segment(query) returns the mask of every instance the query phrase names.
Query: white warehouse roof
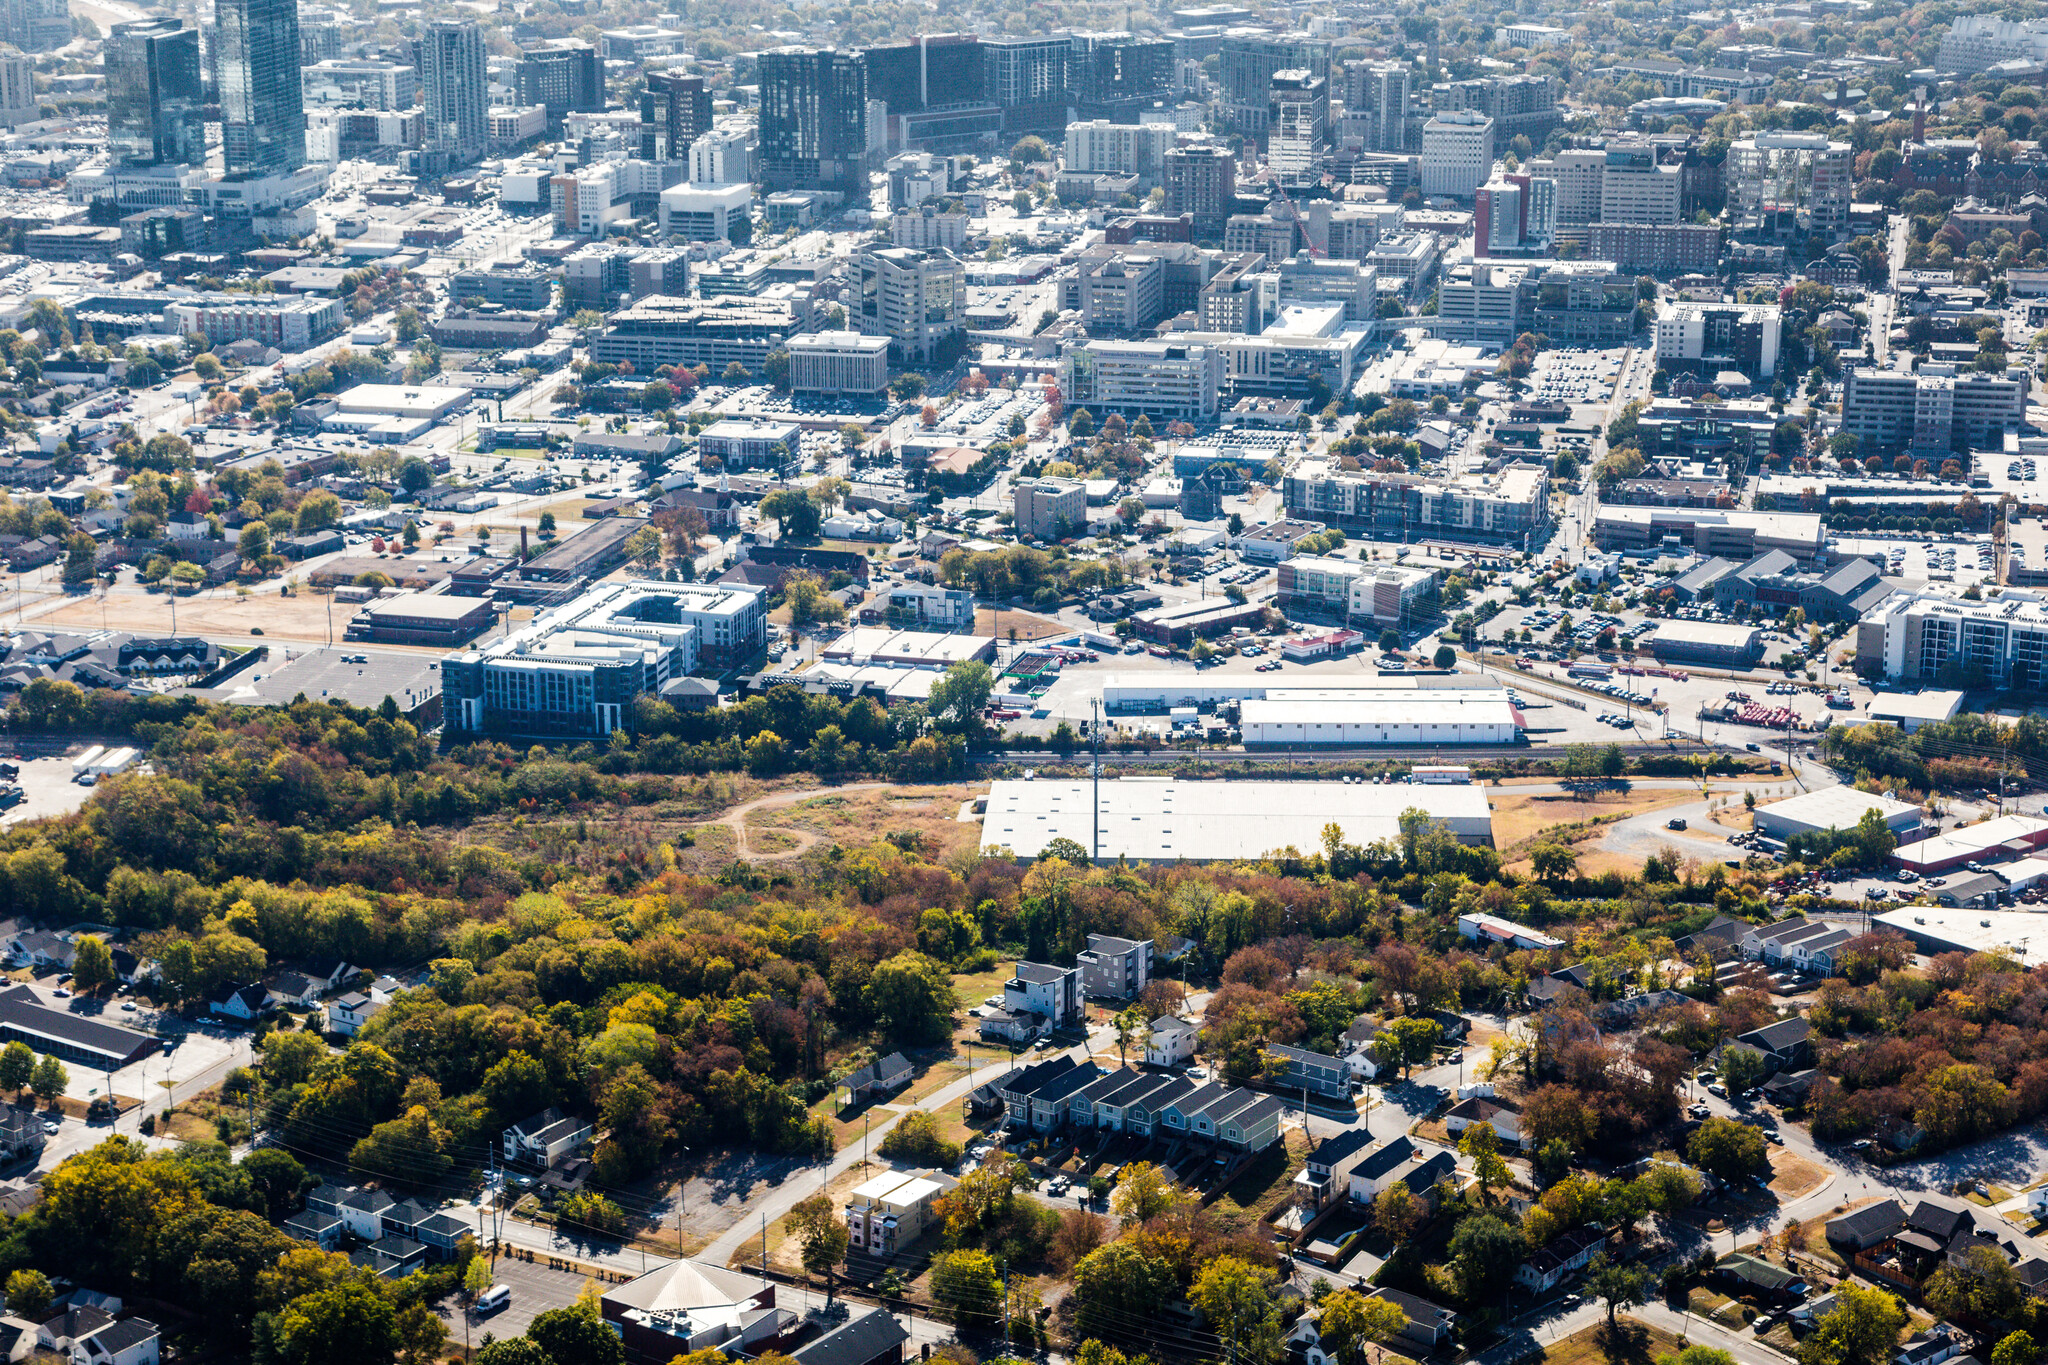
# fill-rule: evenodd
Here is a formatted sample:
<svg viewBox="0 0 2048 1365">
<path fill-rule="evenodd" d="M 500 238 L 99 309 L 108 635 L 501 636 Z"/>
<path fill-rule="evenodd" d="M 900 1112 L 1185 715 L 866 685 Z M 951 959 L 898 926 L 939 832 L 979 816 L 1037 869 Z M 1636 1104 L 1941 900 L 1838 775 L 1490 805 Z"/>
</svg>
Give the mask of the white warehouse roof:
<svg viewBox="0 0 2048 1365">
<path fill-rule="evenodd" d="M 1098 858 L 1146 861 L 1254 859 L 1289 845 L 1306 852 L 1321 845 L 1324 825 L 1337 823 L 1347 843 L 1364 846 L 1383 839 L 1398 840 L 1400 813 L 1412 807 L 1426 811 L 1466 844 L 1492 843 L 1491 808 L 1485 787 L 1462 785 L 1384 785 L 1329 782 L 1118 780 L 1101 782 L 1099 814 L 1091 799 L 1090 781 L 998 781 L 992 785 L 983 826 L 983 850 L 1006 848 L 1020 858 L 1035 858 L 1051 840 L 1063 838 L 1090 849 L 1099 822 Z"/>
<path fill-rule="evenodd" d="M 1756 808 L 1755 817 L 1758 828 L 1778 838 L 1790 833 L 1806 833 L 1829 829 L 1850 830 L 1858 824 L 1866 810 L 1876 809 L 1893 829 L 1912 828 L 1917 822 L 1919 809 L 1916 805 L 1841 785 L 1806 793 Z"/>
</svg>

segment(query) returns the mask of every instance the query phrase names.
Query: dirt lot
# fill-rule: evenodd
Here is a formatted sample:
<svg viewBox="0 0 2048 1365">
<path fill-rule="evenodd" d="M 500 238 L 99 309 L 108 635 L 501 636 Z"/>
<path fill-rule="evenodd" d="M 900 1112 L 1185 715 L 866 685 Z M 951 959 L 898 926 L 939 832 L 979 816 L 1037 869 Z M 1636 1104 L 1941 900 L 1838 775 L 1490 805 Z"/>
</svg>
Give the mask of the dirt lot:
<svg viewBox="0 0 2048 1365">
<path fill-rule="evenodd" d="M 1802 1197 L 1823 1183 L 1829 1176 L 1825 1169 L 1783 1148 L 1773 1148 L 1770 1153 L 1773 1176 L 1769 1188 L 1783 1200 L 1788 1202 Z"/>
<path fill-rule="evenodd" d="M 1493 789 L 1495 847 L 1508 850 L 1553 826 L 1602 818 L 1617 819 L 1698 801 L 1696 793 L 1683 789 L 1599 790 L 1586 797 L 1568 793 L 1520 794 L 1511 785 Z"/>
<path fill-rule="evenodd" d="M 280 595 L 278 582 L 254 587 L 248 597 L 238 597 L 233 587 L 214 588 L 177 600 L 176 619 L 179 632 L 217 637 L 248 637 L 252 628 L 260 628 L 266 636 L 325 643 L 329 640 L 329 597 L 306 589 L 291 597 Z M 98 630 L 103 627 L 157 635 L 171 633 L 172 609 L 168 594 L 146 593 L 125 586 L 102 597 L 98 593 L 82 595 L 63 606 L 32 619 L 31 625 L 38 629 Z M 333 638 L 338 640 L 356 608 L 350 603 L 333 603 Z M 418 652 L 439 656 L 447 651 L 418 646 Z"/>
<path fill-rule="evenodd" d="M 977 607 L 975 630 L 976 634 L 995 635 L 1000 641 L 1007 642 L 1014 631 L 1018 641 L 1031 641 L 1073 634 L 1074 628 L 1056 620 L 1021 610 Z"/>
<path fill-rule="evenodd" d="M 750 850 L 757 854 L 774 851 L 765 844 L 762 831 L 796 830 L 815 837 L 807 840 L 791 840 L 786 847 L 817 842 L 867 842 L 901 831 L 914 831 L 926 841 L 927 851 L 940 860 L 956 850 L 978 848 L 981 831 L 980 823 L 962 823 L 956 818 L 962 804 L 986 791 L 985 786 L 965 785 L 910 787 L 838 792 L 827 790 L 790 806 L 764 807 L 747 815 Z"/>
</svg>

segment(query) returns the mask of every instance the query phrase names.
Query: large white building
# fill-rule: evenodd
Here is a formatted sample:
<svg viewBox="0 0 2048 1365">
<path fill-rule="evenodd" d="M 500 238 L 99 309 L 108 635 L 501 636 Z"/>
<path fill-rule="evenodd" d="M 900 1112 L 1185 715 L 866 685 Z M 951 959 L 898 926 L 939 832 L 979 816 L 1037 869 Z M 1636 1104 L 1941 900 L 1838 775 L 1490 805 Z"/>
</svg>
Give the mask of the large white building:
<svg viewBox="0 0 2048 1365">
<path fill-rule="evenodd" d="M 1087 781 L 997 781 L 985 802 L 982 850 L 1006 850 L 1020 859 L 1034 859 L 1053 839 L 1069 839 L 1101 860 L 1208 861 L 1258 858 L 1281 848 L 1312 849 L 1321 846 L 1325 826 L 1336 823 L 1346 843 L 1368 846 L 1382 839 L 1399 842 L 1401 813 L 1410 808 L 1420 808 L 1463 843 L 1490 847 L 1493 833 L 1486 787 L 1449 785 L 1383 786 L 1329 782 L 1183 781 L 1121 779 L 1094 784 Z"/>
<path fill-rule="evenodd" d="M 1841 429 L 1858 437 L 1858 453 L 1867 456 L 1907 450 L 1929 452 L 1937 459 L 1958 448 L 2002 448 L 2005 434 L 2024 425 L 2029 382 L 2024 367 L 2005 373 L 1980 372 L 1945 363 L 1925 363 L 1916 372 L 1902 367 L 1906 357 L 1902 351 L 1900 365 L 1888 368 L 1852 368 L 1844 385 Z"/>
<path fill-rule="evenodd" d="M 1611 146 L 1605 150 L 1598 220 L 1604 223 L 1666 225 L 1681 222 L 1681 173 L 1678 164 L 1659 164 L 1654 146 L 1642 145 Z"/>
<path fill-rule="evenodd" d="M 1069 124 L 1066 129 L 1065 170 L 1072 172 L 1122 176 L 1135 175 L 1154 183 L 1162 177 L 1165 153 L 1174 147 L 1178 134 L 1172 124 L 1122 124 L 1100 119 Z"/>
<path fill-rule="evenodd" d="M 1532 159 L 1522 169 L 1533 178 L 1548 179 L 1556 185 L 1556 219 L 1560 225 L 1583 225 L 1600 218 L 1607 153 L 1601 149 L 1563 149 L 1553 157 Z"/>
<path fill-rule="evenodd" d="M 1380 690 L 1301 688 L 1240 702 L 1240 729 L 1245 746 L 1312 745 L 1505 745 L 1515 743 L 1520 727 L 1517 714 L 1504 689 L 1486 688 L 1396 689 Z"/>
<path fill-rule="evenodd" d="M 253 339 L 287 352 L 300 351 L 339 332 L 346 318 L 341 300 L 297 295 L 205 295 L 192 302 L 174 302 L 163 311 L 180 335 L 200 333 L 217 346 L 243 339 Z"/>
<path fill-rule="evenodd" d="M 2009 20 L 1986 14 L 1957 13 L 1941 42 L 1935 65 L 1938 72 L 1976 75 L 2006 61 L 2048 62 L 2048 19 Z"/>
<path fill-rule="evenodd" d="M 963 333 L 965 270 L 959 259 L 948 252 L 893 247 L 869 250 L 858 259 L 859 287 L 854 320 L 861 333 L 889 337 L 896 357 L 907 363 L 928 361 L 939 347 Z"/>
<path fill-rule="evenodd" d="M 1932 593 L 1898 593 L 1867 613 L 1858 625 L 1856 658 L 1858 670 L 1904 684 L 1930 684 L 1981 680 L 2018 689 L 2032 690 L 2048 682 L 2048 595 L 2031 590 L 2007 587 L 1994 599 L 1974 601 Z"/>
<path fill-rule="evenodd" d="M 888 338 L 841 330 L 798 335 L 786 342 L 790 360 L 790 385 L 792 392 L 873 396 L 885 391 L 889 380 Z"/>
<path fill-rule="evenodd" d="M 1697 369 L 1706 374 L 1729 368 L 1743 372 L 1753 379 L 1768 380 L 1775 372 L 1780 342 L 1781 310 L 1777 304 L 1669 303 L 1662 304 L 1655 325 L 1655 354 L 1658 367 L 1666 369 Z"/>
<path fill-rule="evenodd" d="M 728 241 L 736 224 L 749 221 L 754 189 L 747 183 L 702 184 L 691 182 L 661 190 L 658 201 L 658 223 L 661 234 L 696 241 Z"/>
<path fill-rule="evenodd" d="M 1469 198 L 1489 179 L 1495 155 L 1493 119 L 1476 110 L 1440 110 L 1422 128 L 1422 191 L 1424 195 Z"/>
<path fill-rule="evenodd" d="M 1221 346 L 1172 342 L 1093 341 L 1070 347 L 1062 360 L 1061 391 L 1068 405 L 1086 407 L 1098 416 L 1109 411 L 1196 422 L 1215 421 L 1226 370 L 1226 350 Z"/>
<path fill-rule="evenodd" d="M 922 249 L 942 249 L 956 253 L 964 249 L 969 233 L 971 221 L 965 211 L 942 212 L 936 203 L 928 201 L 918 207 L 901 209 L 894 213 L 890 222 L 891 243 L 895 246 Z"/>
<path fill-rule="evenodd" d="M 700 135 L 689 147 L 689 179 L 693 184 L 712 186 L 750 183 L 752 176 L 752 144 L 746 133 L 735 129 L 714 129 Z"/>
</svg>

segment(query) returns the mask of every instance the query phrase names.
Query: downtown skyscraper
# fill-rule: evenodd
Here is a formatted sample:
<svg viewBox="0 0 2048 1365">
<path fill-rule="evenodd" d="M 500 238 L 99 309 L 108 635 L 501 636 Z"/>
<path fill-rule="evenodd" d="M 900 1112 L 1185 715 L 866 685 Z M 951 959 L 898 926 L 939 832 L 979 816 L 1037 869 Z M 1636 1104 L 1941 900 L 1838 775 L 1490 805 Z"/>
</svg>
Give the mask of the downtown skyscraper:
<svg viewBox="0 0 2048 1365">
<path fill-rule="evenodd" d="M 263 175 L 289 173 L 306 165 L 306 127 L 300 71 L 301 45 L 296 0 L 218 0 L 215 17 L 219 41 L 219 90 L 227 172 L 231 174 Z"/>
<path fill-rule="evenodd" d="M 203 164 L 205 157 L 198 31 L 177 19 L 155 18 L 113 25 L 106 48 L 109 142 L 116 161 L 129 165 Z"/>
<path fill-rule="evenodd" d="M 854 204 L 868 203 L 868 89 L 866 64 L 860 54 L 823 49 L 788 47 L 759 53 L 760 87 L 759 143 L 762 173 L 771 190 L 820 189 L 841 191 Z"/>
<path fill-rule="evenodd" d="M 489 133 L 488 75 L 481 26 L 470 20 L 436 20 L 419 42 L 420 74 L 425 106 L 424 147 L 437 172 L 472 164 L 486 151 Z"/>
</svg>

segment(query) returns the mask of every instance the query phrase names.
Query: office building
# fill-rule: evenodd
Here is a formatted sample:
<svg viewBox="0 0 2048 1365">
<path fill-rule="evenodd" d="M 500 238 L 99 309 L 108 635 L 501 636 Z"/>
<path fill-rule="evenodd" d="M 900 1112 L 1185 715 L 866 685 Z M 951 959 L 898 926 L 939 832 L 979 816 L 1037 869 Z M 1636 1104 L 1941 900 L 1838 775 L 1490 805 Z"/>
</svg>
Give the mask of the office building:
<svg viewBox="0 0 2048 1365">
<path fill-rule="evenodd" d="M 1364 150 L 1374 152 L 1402 152 L 1411 150 L 1409 135 L 1412 67 L 1395 63 L 1353 63 L 1345 68 L 1345 109 L 1347 116 L 1360 120 Z"/>
<path fill-rule="evenodd" d="M 1435 107 L 1439 114 L 1448 111 L 1477 111 L 1493 121 L 1496 144 L 1503 149 L 1515 135 L 1525 135 L 1539 147 L 1562 122 L 1557 105 L 1563 94 L 1563 82 L 1553 75 L 1514 75 L 1485 77 L 1442 84 L 1434 87 Z"/>
<path fill-rule="evenodd" d="M 1085 484 L 1081 480 L 1048 476 L 1035 479 L 1019 479 L 1013 485 L 1014 530 L 1021 540 L 1057 541 L 1085 532 L 1087 524 Z"/>
<path fill-rule="evenodd" d="M 1438 111 L 1422 129 L 1422 191 L 1425 196 L 1469 198 L 1489 179 L 1495 154 L 1493 121 L 1484 114 L 1473 110 Z"/>
<path fill-rule="evenodd" d="M 1329 109 L 1328 80 L 1301 69 L 1276 71 L 1271 84 L 1272 119 L 1268 140 L 1269 165 L 1274 174 L 1290 185 L 1307 185 L 1321 182 L 1323 153 L 1328 139 Z"/>
<path fill-rule="evenodd" d="M 581 247 L 562 260 L 564 301 L 571 310 L 587 308 L 606 311 L 652 295 L 681 296 L 688 291 L 688 258 L 683 250 L 671 248 L 641 248 L 606 242 L 597 242 Z"/>
<path fill-rule="evenodd" d="M 106 47 L 109 149 L 116 160 L 131 165 L 204 164 L 205 154 L 197 30 L 176 19 L 150 19 L 113 25 Z M 8 65 L 25 59 L 10 55 Z"/>
<path fill-rule="evenodd" d="M 739 224 L 751 224 L 752 185 L 744 181 L 730 184 L 685 183 L 662 190 L 658 198 L 658 227 L 663 237 L 677 237 L 694 241 L 728 241 Z"/>
<path fill-rule="evenodd" d="M 1666 225 L 1681 222 L 1681 174 L 1679 165 L 1659 165 L 1655 148 L 1648 144 L 1613 145 L 1606 149 L 1601 185 L 1599 221 L 1606 223 Z"/>
<path fill-rule="evenodd" d="M 1066 130 L 1065 169 L 1070 172 L 1139 177 L 1150 184 L 1161 181 L 1165 156 L 1174 146 L 1177 135 L 1171 124 L 1116 124 L 1103 119 L 1069 124 Z"/>
<path fill-rule="evenodd" d="M 1735 370 L 1760 383 L 1768 383 L 1775 373 L 1780 339 L 1780 309 L 1777 305 L 1688 302 L 1667 302 L 1661 306 L 1654 328 L 1656 365 L 1667 371 L 1696 373 L 1710 378 L 1726 370 Z"/>
<path fill-rule="evenodd" d="M 418 71 L 412 64 L 378 60 L 331 58 L 307 68 L 302 75 L 303 96 L 308 105 L 344 105 L 358 110 L 410 111 L 418 104 Z"/>
<path fill-rule="evenodd" d="M 1066 76 L 1069 41 L 1065 38 L 996 37 L 982 40 L 985 97 L 999 108 L 1004 135 L 1053 131 L 1065 125 L 1067 113 Z"/>
<path fill-rule="evenodd" d="M 699 185 L 732 185 L 749 183 L 752 179 L 753 147 L 743 131 L 714 129 L 704 133 L 688 146 L 689 182 Z"/>
<path fill-rule="evenodd" d="M 297 0 L 216 0 L 216 31 L 219 47 L 219 89 L 226 169 L 231 176 L 258 176 L 290 173 L 306 164 L 306 130 L 301 77 Z"/>
<path fill-rule="evenodd" d="M 1760 240 L 1790 240 L 1811 237 L 1833 241 L 1847 236 L 1852 186 L 1852 152 L 1849 143 L 1830 140 L 1824 133 L 1760 132 L 1731 144 L 1725 167 L 1727 201 L 1736 236 Z"/>
<path fill-rule="evenodd" d="M 641 128 L 640 157 L 646 161 L 682 160 L 698 139 L 712 132 L 712 101 L 703 77 L 649 70 L 639 101 Z M 711 183 L 732 183 L 722 180 Z"/>
<path fill-rule="evenodd" d="M 489 140 L 488 76 L 480 24 L 466 20 L 435 20 L 421 39 L 419 49 L 425 109 L 424 150 L 446 169 L 469 165 L 482 157 Z"/>
<path fill-rule="evenodd" d="M 1598 149 L 1564 149 L 1552 156 L 1531 159 L 1521 168 L 1532 177 L 1548 179 L 1556 184 L 1557 221 L 1562 227 L 1583 225 L 1600 219 L 1607 159 L 1605 151 Z"/>
<path fill-rule="evenodd" d="M 751 658 L 765 647 L 765 611 L 760 590 L 749 586 L 632 582 L 605 584 L 543 614 L 524 627 L 443 661 L 447 723 L 466 734 L 599 739 L 634 727 L 634 703 L 702 666 L 724 668 Z"/>
<path fill-rule="evenodd" d="M 605 104 L 605 92 L 601 65 L 595 48 L 587 42 L 564 40 L 523 52 L 516 70 L 517 97 L 521 106 L 544 105 L 549 123 L 559 122 L 567 112 L 601 111 Z"/>
<path fill-rule="evenodd" d="M 1162 177 L 1165 194 L 1165 212 L 1169 215 L 1192 214 L 1198 229 L 1214 234 L 1228 215 L 1235 192 L 1235 161 L 1227 148 L 1218 145 L 1171 148 L 1163 157 Z"/>
<path fill-rule="evenodd" d="M 892 247 L 868 250 L 859 259 L 859 296 L 854 321 L 862 334 L 887 336 L 892 342 L 892 357 L 902 364 L 927 362 L 958 344 L 964 337 L 965 270 L 958 258 L 947 252 Z"/>
<path fill-rule="evenodd" d="M 1062 360 L 1061 389 L 1068 405 L 1087 408 L 1099 418 L 1112 410 L 1132 418 L 1142 413 L 1156 421 L 1215 422 L 1228 359 L 1224 348 L 1216 345 L 1156 341 L 1092 341 L 1069 348 Z"/>
<path fill-rule="evenodd" d="M 770 190 L 827 189 L 842 192 L 852 204 L 867 203 L 868 101 L 865 64 L 858 55 L 834 50 L 787 47 L 759 53 L 761 95 L 759 121 L 760 173 Z"/>
<path fill-rule="evenodd" d="M 830 394 L 872 398 L 884 392 L 889 381 L 888 351 L 891 339 L 883 335 L 867 336 L 854 331 L 838 330 L 794 336 L 788 342 L 790 388 L 794 394 Z"/>
<path fill-rule="evenodd" d="M 1377 271 L 1370 265 L 1358 261 L 1334 258 L 1319 258 L 1305 250 L 1277 264 L 1272 270 L 1277 283 L 1276 308 L 1315 307 L 1332 304 L 1341 306 L 1346 323 L 1369 323 L 1375 318 L 1378 298 Z"/>
<path fill-rule="evenodd" d="M 1072 32 L 1067 35 L 1066 69 L 1067 93 L 1082 120 L 1105 119 L 1136 124 L 1143 113 L 1168 100 L 1174 89 L 1173 43 L 1169 40 L 1141 39 L 1128 32 Z"/>
<path fill-rule="evenodd" d="M 590 359 L 602 363 L 632 362 L 639 373 L 650 373 L 661 365 L 706 366 L 716 375 L 736 361 L 751 373 L 758 373 L 768 354 L 781 346 L 795 330 L 787 306 L 734 297 L 697 299 L 655 295 L 613 315 L 606 329 L 590 343 Z"/>
<path fill-rule="evenodd" d="M 2002 448 L 2006 434 L 2023 426 L 2029 382 L 2025 368 L 2006 373 L 1977 372 L 1950 364 L 1924 363 L 1916 372 L 1902 368 L 1853 368 L 1845 382 L 1841 429 L 1858 437 L 1858 453 L 1864 457 L 1908 451 L 1944 460 L 1950 452 Z"/>
<path fill-rule="evenodd" d="M 1306 70 L 1311 78 L 1327 82 L 1330 77 L 1332 42 L 1305 34 L 1279 34 L 1239 28 L 1226 33 L 1219 48 L 1224 119 L 1229 127 L 1244 134 L 1265 134 L 1272 123 L 1273 75 L 1282 70 Z"/>
<path fill-rule="evenodd" d="M 67 45 L 75 36 L 68 0 L 0 0 L 0 40 L 28 52 L 47 52 Z"/>
</svg>

